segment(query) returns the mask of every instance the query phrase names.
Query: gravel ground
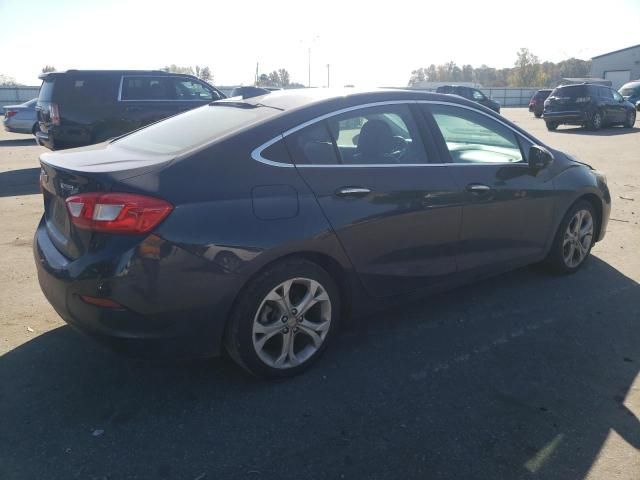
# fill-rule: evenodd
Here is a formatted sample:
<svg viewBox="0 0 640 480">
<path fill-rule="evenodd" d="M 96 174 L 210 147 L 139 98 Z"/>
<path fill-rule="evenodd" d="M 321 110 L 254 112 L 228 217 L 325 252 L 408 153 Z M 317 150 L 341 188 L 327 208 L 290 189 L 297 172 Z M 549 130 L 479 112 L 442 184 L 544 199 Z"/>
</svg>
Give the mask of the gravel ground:
<svg viewBox="0 0 640 480">
<path fill-rule="evenodd" d="M 267 383 L 247 377 L 224 358 L 180 364 L 141 363 L 114 355 L 62 324 L 38 288 L 31 250 L 32 235 L 43 209 L 37 186 L 39 148 L 30 137 L 0 132 L 0 386 L 0 479 L 17 479 L 317 479 L 636 479 L 640 478 L 640 254 L 640 129 L 611 128 L 595 133 L 565 126 L 553 133 L 524 109 L 505 109 L 503 114 L 551 145 L 571 153 L 607 173 L 614 203 L 606 238 L 594 248 L 592 258 L 582 271 L 571 277 L 551 276 L 533 266 L 369 318 L 364 329 L 345 331 L 311 371 L 287 382 Z"/>
</svg>

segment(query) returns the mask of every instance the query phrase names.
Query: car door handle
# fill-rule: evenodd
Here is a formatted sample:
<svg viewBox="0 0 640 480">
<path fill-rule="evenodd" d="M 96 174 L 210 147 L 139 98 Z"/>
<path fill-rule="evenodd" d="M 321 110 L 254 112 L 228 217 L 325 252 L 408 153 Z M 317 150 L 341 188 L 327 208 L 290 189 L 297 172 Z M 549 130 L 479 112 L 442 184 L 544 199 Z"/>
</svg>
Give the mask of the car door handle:
<svg viewBox="0 0 640 480">
<path fill-rule="evenodd" d="M 371 192 L 371 190 L 367 188 L 361 187 L 354 187 L 348 186 L 350 187 L 343 187 L 337 190 L 336 195 L 343 197 L 360 197 L 365 196 Z"/>
<path fill-rule="evenodd" d="M 473 183 L 466 186 L 466 190 L 472 193 L 477 194 L 485 194 L 491 191 L 491 187 L 487 185 L 481 184 Z"/>
</svg>

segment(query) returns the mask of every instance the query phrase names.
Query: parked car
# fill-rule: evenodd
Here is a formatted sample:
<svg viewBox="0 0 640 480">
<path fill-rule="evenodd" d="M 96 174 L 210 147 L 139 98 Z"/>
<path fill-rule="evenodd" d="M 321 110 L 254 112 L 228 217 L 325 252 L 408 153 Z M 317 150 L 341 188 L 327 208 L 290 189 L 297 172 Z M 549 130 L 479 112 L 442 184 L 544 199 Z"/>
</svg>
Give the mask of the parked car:
<svg viewBox="0 0 640 480">
<path fill-rule="evenodd" d="M 63 72 L 52 72 L 39 75 L 43 81 L 40 91 L 36 108 L 40 131 L 35 133 L 38 143 L 52 150 L 89 145 L 105 141 L 162 119 L 225 97 L 219 90 L 193 76 L 156 71 L 131 71 L 117 70 L 107 71 L 70 70 Z"/>
<path fill-rule="evenodd" d="M 36 133 L 38 126 L 35 107 L 36 106 L 37 98 L 24 103 L 16 105 L 11 105 L 3 106 L 4 114 L 3 124 L 6 131 L 17 133 L 32 134 Z"/>
<path fill-rule="evenodd" d="M 500 104 L 484 95 L 480 90 L 471 87 L 452 85 L 446 85 L 444 86 L 440 86 L 436 89 L 436 93 L 453 94 L 460 96 L 467 99 L 485 106 L 498 113 L 500 113 Z"/>
<path fill-rule="evenodd" d="M 635 124 L 636 116 L 635 106 L 626 100 L 615 90 L 610 87 L 592 84 L 581 84 L 562 86 L 555 88 L 544 103 L 543 116 L 548 130 L 553 131 L 561 124 L 580 125 L 593 130 L 597 130 L 608 125 L 622 125 L 630 129 Z"/>
<path fill-rule="evenodd" d="M 635 80 L 637 81 L 630 82 L 622 86 L 619 92 L 623 97 L 627 101 L 631 103 L 636 106 L 637 110 L 640 110 L 640 80 Z"/>
<path fill-rule="evenodd" d="M 44 214 L 35 234 L 34 252 L 41 289 L 64 320 L 111 346 L 134 354 L 217 355 L 225 348 L 244 369 L 263 377 L 295 374 L 310 365 L 325 348 L 341 322 L 376 308 L 543 260 L 559 272 L 574 273 L 584 264 L 594 243 L 605 236 L 611 200 L 604 175 L 549 146 L 502 117 L 460 97 L 415 91 L 383 90 L 360 92 L 319 89 L 277 92 L 251 98 L 221 100 L 165 120 L 104 144 L 67 152 L 46 153 L 40 156 Z"/>
<path fill-rule="evenodd" d="M 542 115 L 544 107 L 544 102 L 548 97 L 553 89 L 541 89 L 536 92 L 532 97 L 529 103 L 529 111 L 534 113 L 535 118 L 540 118 Z"/>
</svg>

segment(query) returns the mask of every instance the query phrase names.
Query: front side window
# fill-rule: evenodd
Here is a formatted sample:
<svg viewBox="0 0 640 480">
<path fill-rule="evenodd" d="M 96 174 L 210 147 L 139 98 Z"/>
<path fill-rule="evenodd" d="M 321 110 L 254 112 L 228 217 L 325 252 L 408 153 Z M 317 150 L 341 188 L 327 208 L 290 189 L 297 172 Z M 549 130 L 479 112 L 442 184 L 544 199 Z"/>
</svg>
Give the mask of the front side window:
<svg viewBox="0 0 640 480">
<path fill-rule="evenodd" d="M 613 95 L 614 100 L 619 102 L 623 101 L 623 97 L 617 91 L 611 90 L 611 91 Z"/>
<path fill-rule="evenodd" d="M 121 100 L 137 100 L 150 101 L 175 100 L 175 88 L 172 83 L 172 79 L 167 77 L 138 76 L 140 77 L 123 77 Z"/>
<path fill-rule="evenodd" d="M 481 92 L 477 90 L 473 90 L 473 99 L 476 100 L 480 101 L 485 99 L 485 95 Z"/>
<path fill-rule="evenodd" d="M 602 98 L 607 99 L 611 99 L 613 98 L 612 91 L 611 89 L 604 87 L 600 87 L 599 90 L 599 96 Z"/>
<path fill-rule="evenodd" d="M 499 163 L 515 163 L 524 161 L 518 141 L 513 131 L 491 118 L 475 111 L 460 107 L 444 105 L 433 105 L 429 108 L 441 132 L 450 154 L 453 163 L 480 163 L 484 164 Z"/>
<path fill-rule="evenodd" d="M 177 100 L 188 101 L 210 101 L 214 99 L 211 90 L 207 88 L 201 83 L 191 79 L 175 78 L 174 80 Z"/>
</svg>

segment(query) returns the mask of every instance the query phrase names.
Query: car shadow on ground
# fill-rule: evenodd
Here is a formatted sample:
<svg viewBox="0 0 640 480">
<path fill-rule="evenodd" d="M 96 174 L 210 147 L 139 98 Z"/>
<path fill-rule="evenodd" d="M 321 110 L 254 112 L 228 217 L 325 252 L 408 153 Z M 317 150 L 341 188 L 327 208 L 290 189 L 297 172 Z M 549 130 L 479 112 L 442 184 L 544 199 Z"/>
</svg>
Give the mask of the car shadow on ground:
<svg viewBox="0 0 640 480">
<path fill-rule="evenodd" d="M 347 328 L 314 368 L 293 379 L 275 383 L 256 380 L 241 372 L 227 359 L 161 364 L 141 363 L 112 354 L 66 326 L 44 333 L 0 357 L 0 419 L 0 478 L 35 478 L 341 478 L 414 479 L 509 478 L 581 479 L 588 473 L 611 431 L 617 433 L 632 451 L 640 447 L 640 422 L 623 403 L 640 366 L 640 289 L 637 283 L 597 258 L 592 258 L 582 271 L 570 277 L 551 276 L 535 268 L 527 268 L 373 316 L 363 329 Z"/>
<path fill-rule="evenodd" d="M 40 168 L 26 168 L 28 169 L 11 170 L 3 172 L 0 172 L 0 197 L 27 195 L 40 193 L 39 180 Z"/>
<path fill-rule="evenodd" d="M 29 146 L 37 146 L 34 136 L 30 136 L 30 137 L 22 139 L 16 139 L 0 140 L 0 148 L 5 147 Z"/>
<path fill-rule="evenodd" d="M 640 127 L 627 128 L 625 127 L 605 127 L 599 130 L 592 130 L 581 127 L 577 127 L 559 126 L 555 133 L 587 135 L 592 136 L 614 136 L 632 134 L 640 132 Z"/>
</svg>

